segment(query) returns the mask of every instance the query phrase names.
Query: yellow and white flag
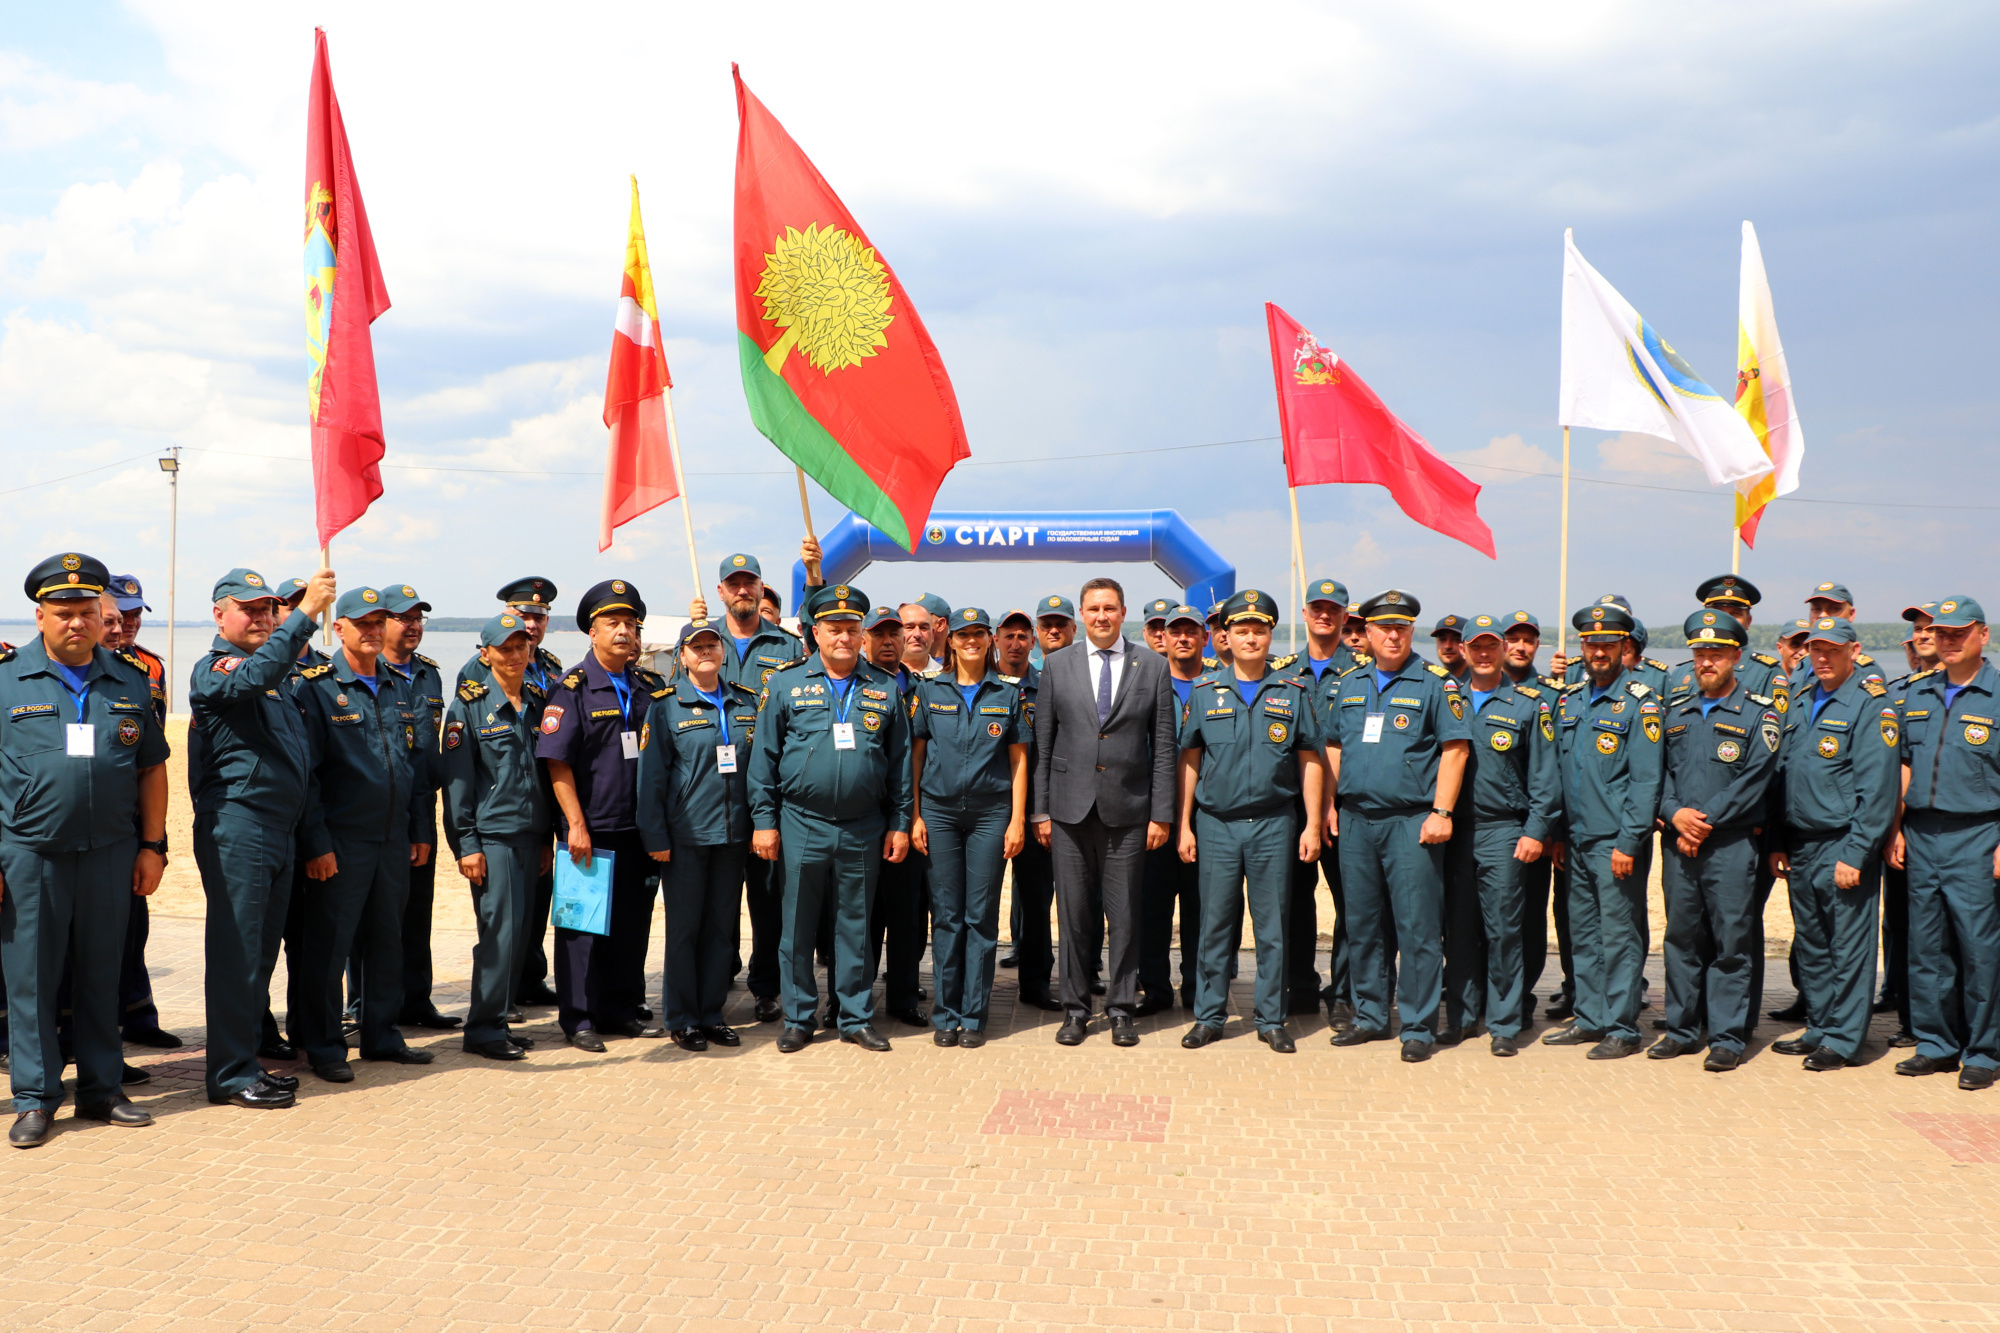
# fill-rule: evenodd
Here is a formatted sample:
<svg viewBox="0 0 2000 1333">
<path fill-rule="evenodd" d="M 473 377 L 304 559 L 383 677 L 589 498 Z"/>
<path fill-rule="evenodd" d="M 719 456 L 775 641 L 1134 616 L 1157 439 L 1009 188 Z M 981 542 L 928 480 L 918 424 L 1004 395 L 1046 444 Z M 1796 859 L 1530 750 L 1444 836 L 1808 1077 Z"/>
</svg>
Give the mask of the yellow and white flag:
<svg viewBox="0 0 2000 1333">
<path fill-rule="evenodd" d="M 1765 476 L 1738 485 L 1735 521 L 1745 544 L 1752 547 L 1764 507 L 1774 498 L 1796 491 L 1804 441 L 1795 406 L 1787 363 L 1776 325 L 1773 303 L 1757 237 L 1750 221 L 1743 222 L 1739 292 L 1738 367 L 1735 408 L 1757 437 L 1773 469 Z"/>
<path fill-rule="evenodd" d="M 1748 425 L 1582 256 L 1565 230 L 1559 424 L 1613 431 L 1634 431 L 1671 440 L 1701 463 L 1712 485 L 1729 485 L 1771 472 L 1771 461 Z"/>
</svg>

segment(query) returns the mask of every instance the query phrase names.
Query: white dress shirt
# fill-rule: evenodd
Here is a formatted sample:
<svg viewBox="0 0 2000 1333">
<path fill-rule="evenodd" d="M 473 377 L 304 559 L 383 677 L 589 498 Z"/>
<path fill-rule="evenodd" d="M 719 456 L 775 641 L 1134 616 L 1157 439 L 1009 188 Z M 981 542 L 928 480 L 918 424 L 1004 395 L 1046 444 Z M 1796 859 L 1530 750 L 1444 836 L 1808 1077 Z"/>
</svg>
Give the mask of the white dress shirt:
<svg viewBox="0 0 2000 1333">
<path fill-rule="evenodd" d="M 1108 650 L 1101 650 L 1086 638 L 1083 644 L 1088 652 L 1090 696 L 1093 701 L 1097 699 L 1101 688 L 1100 675 L 1107 668 L 1111 673 L 1110 697 L 1115 705 L 1123 670 L 1126 664 L 1129 642 L 1121 633 Z M 1106 651 L 1110 653 L 1108 661 L 1100 654 Z"/>
</svg>

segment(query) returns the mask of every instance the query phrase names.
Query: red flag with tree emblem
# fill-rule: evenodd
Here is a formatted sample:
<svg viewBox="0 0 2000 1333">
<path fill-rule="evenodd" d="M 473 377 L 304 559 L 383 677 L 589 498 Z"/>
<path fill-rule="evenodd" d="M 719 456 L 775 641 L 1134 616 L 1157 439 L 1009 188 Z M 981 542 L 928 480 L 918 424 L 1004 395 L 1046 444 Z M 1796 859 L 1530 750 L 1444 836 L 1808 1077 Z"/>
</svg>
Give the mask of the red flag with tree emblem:
<svg viewBox="0 0 2000 1333">
<path fill-rule="evenodd" d="M 369 324 L 390 307 L 331 78 L 327 42 L 322 29 L 316 29 L 316 51 L 309 92 L 304 256 L 306 325 L 310 360 L 308 390 L 318 536 L 322 547 L 361 516 L 383 491 L 379 465 L 385 446 Z"/>
<path fill-rule="evenodd" d="M 1328 483 L 1372 483 L 1386 487 L 1406 514 L 1418 523 L 1463 542 L 1497 559 L 1491 531 L 1477 514 L 1475 502 L 1481 488 L 1438 457 L 1423 438 L 1392 414 L 1352 367 L 1319 345 L 1313 335 L 1274 303 L 1266 304 L 1288 482 L 1292 487 Z"/>
</svg>

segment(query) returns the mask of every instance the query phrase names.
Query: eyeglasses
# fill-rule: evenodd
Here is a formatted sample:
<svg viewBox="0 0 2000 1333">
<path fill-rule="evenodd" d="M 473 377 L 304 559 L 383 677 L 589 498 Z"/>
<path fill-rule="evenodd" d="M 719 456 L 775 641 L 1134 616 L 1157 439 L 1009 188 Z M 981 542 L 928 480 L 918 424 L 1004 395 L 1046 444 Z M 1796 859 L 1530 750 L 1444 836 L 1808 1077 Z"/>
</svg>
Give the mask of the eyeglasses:
<svg viewBox="0 0 2000 1333">
<path fill-rule="evenodd" d="M 427 618 L 423 613 L 415 611 L 389 617 L 406 626 L 421 627 L 427 623 Z"/>
</svg>

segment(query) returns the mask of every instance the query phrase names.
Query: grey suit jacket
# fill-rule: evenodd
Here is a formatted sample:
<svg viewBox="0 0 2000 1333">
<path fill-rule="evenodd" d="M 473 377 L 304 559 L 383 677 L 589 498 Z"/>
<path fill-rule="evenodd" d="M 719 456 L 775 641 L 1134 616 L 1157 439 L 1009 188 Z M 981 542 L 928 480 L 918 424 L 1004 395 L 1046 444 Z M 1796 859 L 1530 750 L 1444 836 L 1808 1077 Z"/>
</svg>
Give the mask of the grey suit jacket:
<svg viewBox="0 0 2000 1333">
<path fill-rule="evenodd" d="M 1084 821 L 1094 806 L 1102 823 L 1116 828 L 1148 822 L 1173 823 L 1178 704 L 1163 657 L 1142 645 L 1129 644 L 1109 720 L 1100 728 L 1088 657 L 1089 640 L 1080 637 L 1075 643 L 1048 656 L 1042 669 L 1035 726 L 1035 777 L 1030 822 L 1048 818 L 1071 824 Z"/>
</svg>

